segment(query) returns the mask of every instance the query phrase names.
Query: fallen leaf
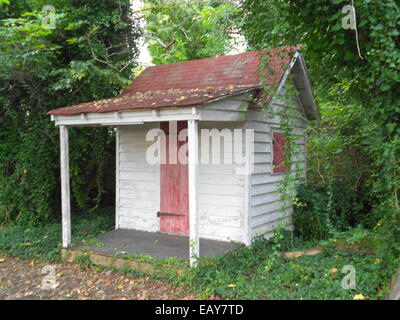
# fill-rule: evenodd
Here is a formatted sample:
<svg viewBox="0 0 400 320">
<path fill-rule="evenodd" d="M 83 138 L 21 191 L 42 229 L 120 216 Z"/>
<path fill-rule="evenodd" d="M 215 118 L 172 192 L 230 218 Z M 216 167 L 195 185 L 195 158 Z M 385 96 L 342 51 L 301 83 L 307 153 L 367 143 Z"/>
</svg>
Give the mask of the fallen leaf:
<svg viewBox="0 0 400 320">
<path fill-rule="evenodd" d="M 175 101 L 180 101 L 185 100 L 189 97 L 183 96 L 182 96 Z"/>
</svg>

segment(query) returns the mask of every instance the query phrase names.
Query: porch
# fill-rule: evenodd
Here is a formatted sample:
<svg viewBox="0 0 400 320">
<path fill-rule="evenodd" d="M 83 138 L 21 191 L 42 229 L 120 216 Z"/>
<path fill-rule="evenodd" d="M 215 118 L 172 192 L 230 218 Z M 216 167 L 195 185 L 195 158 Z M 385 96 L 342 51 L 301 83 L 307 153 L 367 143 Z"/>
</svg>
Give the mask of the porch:
<svg viewBox="0 0 400 320">
<path fill-rule="evenodd" d="M 127 208 L 130 217 L 135 217 L 134 221 L 148 221 L 147 217 L 151 211 L 151 217 L 155 218 L 160 209 L 159 204 L 150 211 L 147 202 L 158 200 L 160 192 L 160 183 L 154 184 L 152 190 L 138 187 L 121 190 L 120 185 L 121 179 L 127 178 L 129 184 L 155 177 L 159 178 L 159 164 L 149 164 L 146 158 L 146 149 L 141 152 L 123 152 L 120 146 L 120 131 L 125 127 L 135 127 L 140 128 L 141 139 L 134 139 L 128 143 L 134 144 L 138 142 L 144 143 L 147 131 L 140 126 L 145 126 L 143 121 L 129 124 L 131 125 L 120 126 L 116 123 L 110 125 L 116 127 L 116 211 L 115 236 L 104 240 L 110 240 L 109 252 L 115 240 L 118 244 L 125 236 L 119 237 L 119 229 L 124 230 L 120 222 L 120 210 L 122 201 L 138 204 L 142 203 L 147 204 L 142 208 Z M 188 162 L 187 167 L 186 198 L 187 209 L 185 214 L 190 226 L 186 231 L 189 237 L 182 237 L 179 242 L 186 241 L 186 245 L 179 245 L 179 257 L 190 257 L 190 265 L 194 266 L 196 262 L 195 257 L 200 257 L 199 226 L 199 220 L 197 199 L 198 135 L 198 119 L 187 119 L 188 141 Z M 63 249 L 70 249 L 71 239 L 71 212 L 70 189 L 69 156 L 69 143 L 68 126 L 60 125 L 60 147 L 61 169 L 61 191 L 62 213 L 62 227 Z M 151 235 L 142 238 L 138 236 L 122 241 L 127 248 L 119 250 L 134 254 L 155 256 L 155 246 L 150 251 Z M 120 159 L 120 154 L 127 155 L 125 161 L 130 167 L 125 171 L 125 175 L 121 174 Z M 132 200 L 132 189 L 137 196 L 141 191 L 150 192 L 150 196 Z M 120 191 L 127 191 L 131 193 L 125 199 L 121 200 Z M 143 164 L 148 168 L 152 168 L 152 172 L 137 168 Z M 168 213 L 162 212 L 166 216 L 181 216 L 184 214 Z M 150 123 L 159 125 L 159 119 L 153 119 Z M 148 228 L 142 226 L 145 230 L 155 232 L 154 228 Z M 142 180 L 134 178 L 143 173 Z M 194 108 L 191 113 L 197 116 Z M 132 179 L 126 175 L 136 176 Z M 146 247 L 140 250 L 142 244 Z M 186 247 L 187 253 L 182 252 Z M 174 256 L 169 253 L 169 257 Z"/>
<path fill-rule="evenodd" d="M 101 235 L 96 238 L 101 244 L 101 246 L 94 246 L 89 249 L 92 251 L 107 255 L 111 255 L 119 254 L 148 256 L 161 259 L 164 259 L 172 257 L 184 259 L 189 259 L 189 236 L 167 234 L 158 232 L 149 232 L 137 230 L 116 229 L 112 231 Z M 229 242 L 204 239 L 200 239 L 200 256 L 212 257 L 215 256 L 222 256 L 233 250 L 237 249 L 240 245 L 233 242 Z M 71 247 L 70 250 L 77 250 L 88 249 L 82 246 Z"/>
</svg>

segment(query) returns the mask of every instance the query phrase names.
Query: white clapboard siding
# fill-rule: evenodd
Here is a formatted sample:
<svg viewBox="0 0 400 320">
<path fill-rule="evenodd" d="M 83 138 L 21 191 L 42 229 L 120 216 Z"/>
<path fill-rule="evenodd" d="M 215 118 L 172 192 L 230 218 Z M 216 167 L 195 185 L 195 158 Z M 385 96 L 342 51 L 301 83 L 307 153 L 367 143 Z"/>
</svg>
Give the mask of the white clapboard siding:
<svg viewBox="0 0 400 320">
<path fill-rule="evenodd" d="M 155 215 L 159 209 L 159 165 L 155 164 L 149 164 L 146 160 L 146 149 L 155 142 L 153 141 L 146 141 L 146 134 L 151 129 L 160 127 L 157 123 L 147 123 L 142 125 L 124 126 L 119 127 L 119 157 L 118 175 L 119 179 L 118 186 L 118 192 L 119 198 L 117 211 L 119 214 L 118 220 L 119 224 L 118 228 L 129 229 L 135 229 L 154 232 L 159 230 L 159 218 Z"/>
<path fill-rule="evenodd" d="M 273 236 L 273 229 L 284 222 L 291 229 L 291 217 L 293 210 L 291 203 L 284 204 L 281 200 L 281 195 L 279 191 L 284 174 L 272 174 L 272 145 L 271 132 L 279 129 L 280 120 L 278 116 L 272 118 L 257 111 L 253 110 L 248 112 L 247 119 L 249 128 L 254 128 L 255 132 L 254 138 L 255 164 L 249 181 L 250 195 L 249 207 L 250 221 L 249 226 L 252 239 L 261 235 L 268 237 Z M 296 160 L 300 168 L 305 168 L 305 148 L 306 142 L 304 129 L 305 123 L 300 114 L 295 117 L 296 126 L 293 133 L 297 136 L 297 143 L 301 153 Z M 284 106 L 283 101 L 277 99 L 272 107 L 275 111 Z"/>
<path fill-rule="evenodd" d="M 244 197 L 246 176 L 236 174 L 236 169 L 242 167 L 246 164 L 237 164 L 232 156 L 233 164 L 211 164 L 212 151 L 211 148 L 207 154 L 210 160 L 210 164 L 199 163 L 199 196 L 198 200 L 200 220 L 200 237 L 209 239 L 243 241 L 244 219 Z M 243 128 L 243 123 L 233 122 L 226 122 L 222 123 L 214 122 L 199 122 L 199 129 L 206 129 L 210 130 L 214 128 L 218 130 L 227 129 L 231 130 Z M 224 148 L 221 148 L 220 154 L 224 153 Z M 234 153 L 238 146 L 235 143 Z M 243 155 L 246 148 L 242 147 Z M 221 146 L 223 146 L 223 139 L 221 139 Z M 228 104 L 225 108 L 229 108 Z M 199 136 L 201 140 L 201 133 Z"/>
<path fill-rule="evenodd" d="M 118 189 L 119 198 L 118 205 L 118 218 L 119 228 L 130 229 L 137 229 L 147 231 L 159 231 L 159 218 L 156 217 L 156 213 L 159 209 L 159 165 L 152 165 L 146 162 L 146 149 L 155 142 L 146 140 L 146 134 L 150 129 L 158 127 L 158 124 L 145 124 L 141 125 L 119 127 L 119 151 L 118 156 L 119 160 L 118 173 L 119 178 Z M 218 240 L 228 240 L 243 241 L 244 207 L 244 188 L 246 179 L 245 175 L 236 175 L 236 169 L 245 166 L 245 162 L 238 164 L 234 162 L 241 158 L 234 155 L 243 156 L 245 149 L 243 145 L 229 141 L 233 147 L 232 164 L 211 164 L 213 152 L 210 148 L 206 154 L 209 159 L 209 164 L 199 164 L 198 190 L 198 207 L 200 218 L 200 237 Z M 199 129 L 214 129 L 221 130 L 226 128 L 230 130 L 242 128 L 243 123 L 217 122 L 200 122 Z M 218 153 L 222 161 L 227 149 L 221 148 Z M 221 145 L 225 145 L 222 138 Z"/>
<path fill-rule="evenodd" d="M 257 228 L 261 226 L 263 226 L 280 219 L 284 217 L 288 217 L 291 213 L 291 209 L 285 209 L 287 210 L 283 211 L 280 209 L 269 213 L 268 215 L 260 215 L 255 217 L 251 220 L 251 224 L 252 228 Z"/>
<path fill-rule="evenodd" d="M 242 121 L 246 120 L 246 112 L 248 107 L 249 101 L 248 93 L 243 95 L 239 95 L 230 99 L 224 99 L 209 103 L 200 109 L 201 120 L 204 121 Z"/>
<path fill-rule="evenodd" d="M 293 228 L 291 226 L 291 217 L 290 215 L 286 216 L 282 215 L 279 219 L 257 227 L 252 227 L 252 237 L 255 238 L 261 236 L 267 238 L 274 236 L 274 230 L 281 225 L 286 225 L 289 229 Z"/>
<path fill-rule="evenodd" d="M 272 174 L 272 145 L 271 134 L 272 130 L 279 130 L 279 119 L 272 119 L 255 110 L 246 111 L 242 103 L 229 104 L 225 103 L 222 109 L 215 109 L 211 106 L 208 111 L 228 111 L 244 113 L 247 120 L 230 122 L 228 117 L 222 121 L 199 121 L 199 136 L 198 197 L 199 233 L 201 238 L 220 240 L 230 240 L 249 243 L 249 240 L 260 235 L 271 236 L 275 227 L 282 223 L 286 223 L 291 227 L 292 204 L 288 203 L 283 204 L 279 190 L 283 174 Z M 148 231 L 159 231 L 159 218 L 155 215 L 159 208 L 159 164 L 150 165 L 146 160 L 146 151 L 155 141 L 145 141 L 148 130 L 159 127 L 157 123 L 125 126 L 119 127 L 118 172 L 118 220 L 119 228 L 136 229 Z M 233 141 L 233 129 L 254 129 L 254 162 L 250 165 L 245 163 L 246 146 L 244 133 L 241 141 Z M 298 157 L 297 162 L 301 168 L 305 168 L 305 151 L 306 141 L 304 131 L 304 121 L 299 117 L 295 130 L 298 144 L 302 153 Z M 218 135 L 224 128 L 232 131 L 232 137 L 226 141 Z M 220 147 L 217 151 L 211 148 L 213 137 L 220 140 Z M 220 161 L 230 159 L 231 163 L 213 163 L 214 152 L 218 152 L 217 157 Z M 215 129 L 211 137 L 201 133 L 205 129 L 210 130 Z M 203 137 L 208 139 L 209 147 L 204 149 Z M 251 175 L 238 174 L 245 172 L 246 167 Z M 285 206 L 285 211 L 280 210 Z"/>
<path fill-rule="evenodd" d="M 204 218 L 217 216 L 222 217 L 226 217 L 232 219 L 241 219 L 243 209 L 240 207 L 230 207 L 228 212 L 225 206 L 220 206 L 203 204 L 199 209 L 200 217 Z"/>
<path fill-rule="evenodd" d="M 266 163 L 267 162 L 263 162 L 259 163 L 256 163 L 254 164 L 252 172 L 254 176 L 262 174 L 269 174 L 271 171 L 271 166 L 270 162 Z M 267 158 L 268 160 L 268 157 Z"/>
</svg>

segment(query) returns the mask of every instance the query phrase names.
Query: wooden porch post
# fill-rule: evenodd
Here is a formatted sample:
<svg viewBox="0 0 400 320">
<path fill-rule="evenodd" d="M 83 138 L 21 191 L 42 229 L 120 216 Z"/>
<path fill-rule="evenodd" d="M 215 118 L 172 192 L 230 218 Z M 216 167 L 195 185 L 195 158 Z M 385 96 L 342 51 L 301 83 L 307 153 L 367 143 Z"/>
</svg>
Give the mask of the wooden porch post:
<svg viewBox="0 0 400 320">
<path fill-rule="evenodd" d="M 69 149 L 68 134 L 68 130 L 66 126 L 60 126 L 60 149 L 61 171 L 61 180 L 62 214 L 62 244 L 63 248 L 67 248 L 71 243 L 71 228 L 70 205 L 70 192 L 69 169 Z"/>
<path fill-rule="evenodd" d="M 197 196 L 198 188 L 197 190 L 198 162 L 198 120 L 188 120 L 188 173 L 189 195 L 189 213 L 190 235 L 189 251 L 190 257 L 190 264 L 192 267 L 196 265 L 196 257 L 199 257 L 200 252 L 199 235 L 199 222 L 198 205 Z"/>
<path fill-rule="evenodd" d="M 115 229 L 119 229 L 119 205 L 120 201 L 119 196 L 119 189 L 120 181 L 119 177 L 120 175 L 119 171 L 120 161 L 120 129 L 118 125 L 116 128 L 116 182 L 115 201 L 116 201 L 115 206 L 116 204 L 115 213 Z"/>
</svg>

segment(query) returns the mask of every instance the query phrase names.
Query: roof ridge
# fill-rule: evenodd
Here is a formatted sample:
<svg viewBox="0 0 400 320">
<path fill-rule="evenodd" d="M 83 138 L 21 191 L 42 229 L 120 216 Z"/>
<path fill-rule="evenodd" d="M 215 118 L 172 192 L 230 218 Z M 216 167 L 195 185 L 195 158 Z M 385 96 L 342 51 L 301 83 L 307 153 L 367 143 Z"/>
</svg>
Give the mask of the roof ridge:
<svg viewBox="0 0 400 320">
<path fill-rule="evenodd" d="M 182 64 L 186 63 L 190 63 L 202 61 L 215 59 L 227 57 L 232 57 L 247 54 L 252 53 L 256 53 L 261 51 L 259 50 L 253 50 L 251 51 L 247 51 L 239 53 L 229 54 L 212 57 L 201 58 L 197 59 L 180 61 L 169 63 L 158 64 L 146 67 L 144 70 L 149 69 L 147 68 L 152 68 L 160 66 L 171 65 Z"/>
</svg>

